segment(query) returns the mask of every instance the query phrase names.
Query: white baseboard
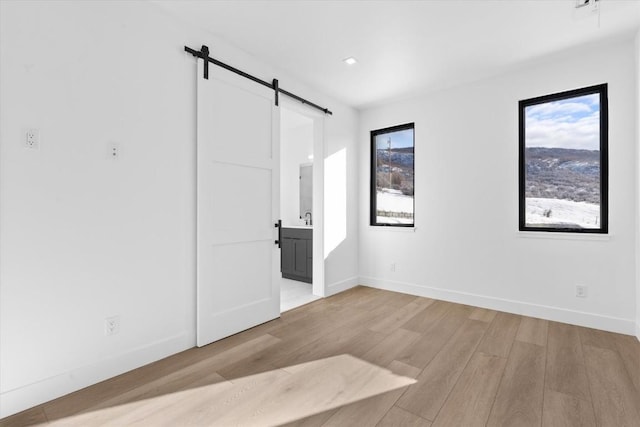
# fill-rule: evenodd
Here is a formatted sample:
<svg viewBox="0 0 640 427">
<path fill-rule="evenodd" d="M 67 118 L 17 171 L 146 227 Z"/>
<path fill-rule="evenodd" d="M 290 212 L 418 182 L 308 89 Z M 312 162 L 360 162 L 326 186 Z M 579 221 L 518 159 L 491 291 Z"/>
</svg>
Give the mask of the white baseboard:
<svg viewBox="0 0 640 427">
<path fill-rule="evenodd" d="M 327 286 L 327 291 L 326 295 L 327 297 L 344 291 L 348 289 L 352 288 L 358 285 L 359 281 L 359 277 L 354 276 L 347 279 L 331 284 Z"/>
<path fill-rule="evenodd" d="M 640 323 L 637 323 L 636 326 L 636 337 L 640 342 Z M 640 310 L 640 307 L 638 307 L 637 310 Z"/>
<path fill-rule="evenodd" d="M 0 394 L 0 418 L 6 417 L 86 387 L 148 364 L 193 347 L 195 343 L 195 337 L 190 333 L 183 333 L 152 344 L 138 348 L 121 355 L 99 361 L 50 378 L 15 389 Z"/>
<path fill-rule="evenodd" d="M 358 281 L 361 285 L 441 300 L 517 314 L 603 330 L 630 335 L 634 335 L 636 327 L 634 320 L 601 315 L 555 307 L 547 306 L 512 300 L 462 292 L 432 287 L 422 286 L 415 284 L 368 277 L 360 277 Z"/>
</svg>

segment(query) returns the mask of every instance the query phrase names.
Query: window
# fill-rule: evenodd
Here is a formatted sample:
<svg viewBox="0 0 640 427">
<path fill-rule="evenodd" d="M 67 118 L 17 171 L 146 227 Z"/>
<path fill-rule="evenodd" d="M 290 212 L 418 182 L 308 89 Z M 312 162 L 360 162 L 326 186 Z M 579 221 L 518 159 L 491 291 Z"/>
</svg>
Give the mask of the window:
<svg viewBox="0 0 640 427">
<path fill-rule="evenodd" d="M 608 176 L 607 137 L 608 131 L 607 84 L 595 86 L 519 101 L 519 230 L 524 231 L 555 231 L 583 233 L 608 233 Z"/>
<path fill-rule="evenodd" d="M 387 226 L 414 227 L 414 124 L 410 123 L 383 129 L 371 131 L 371 199 L 370 222 L 371 226 Z"/>
</svg>

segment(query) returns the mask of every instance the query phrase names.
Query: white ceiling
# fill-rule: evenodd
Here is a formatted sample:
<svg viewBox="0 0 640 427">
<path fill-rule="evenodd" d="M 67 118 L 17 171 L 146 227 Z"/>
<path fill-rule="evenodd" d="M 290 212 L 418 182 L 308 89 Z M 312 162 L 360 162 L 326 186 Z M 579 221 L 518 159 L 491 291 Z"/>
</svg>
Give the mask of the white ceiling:
<svg viewBox="0 0 640 427">
<path fill-rule="evenodd" d="M 601 0 L 599 13 L 584 8 L 575 9 L 576 0 L 499 0 L 361 1 L 164 1 L 156 2 L 162 7 L 224 39 L 231 44 L 280 69 L 347 104 L 359 108 L 380 104 L 388 100 L 407 97 L 495 75 L 534 59 L 580 45 L 599 42 L 614 38 L 632 37 L 640 28 L 640 0 Z M 350 56 L 356 57 L 359 63 L 349 67 L 341 60 Z"/>
</svg>

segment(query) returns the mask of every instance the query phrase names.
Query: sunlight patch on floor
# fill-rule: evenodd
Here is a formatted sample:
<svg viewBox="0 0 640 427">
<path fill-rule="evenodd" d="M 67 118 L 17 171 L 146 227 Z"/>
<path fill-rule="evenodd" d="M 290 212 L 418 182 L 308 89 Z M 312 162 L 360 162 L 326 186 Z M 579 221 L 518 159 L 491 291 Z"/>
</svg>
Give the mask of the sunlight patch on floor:
<svg viewBox="0 0 640 427">
<path fill-rule="evenodd" d="M 52 422 L 57 426 L 146 425 L 162 426 L 189 425 L 229 425 L 252 426 L 278 425 L 297 420 L 415 383 L 414 379 L 397 375 L 390 371 L 349 355 L 344 354 L 249 376 L 217 383 L 80 414 Z"/>
</svg>

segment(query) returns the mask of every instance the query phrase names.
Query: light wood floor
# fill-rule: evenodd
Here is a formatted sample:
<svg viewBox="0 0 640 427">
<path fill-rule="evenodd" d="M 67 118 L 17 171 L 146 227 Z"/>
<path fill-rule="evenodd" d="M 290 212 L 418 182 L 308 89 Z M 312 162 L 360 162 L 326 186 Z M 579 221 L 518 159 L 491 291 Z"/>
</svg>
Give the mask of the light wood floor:
<svg viewBox="0 0 640 427">
<path fill-rule="evenodd" d="M 284 412 L 296 407 L 296 419 L 287 426 L 613 426 L 640 426 L 640 343 L 634 337 L 369 288 L 359 287 L 287 312 L 281 318 L 197 350 L 192 349 L 0 421 L 0 426 L 19 426 L 43 424 L 72 425 L 194 425 L 267 424 L 259 415 L 268 413 L 275 400 Z M 252 394 L 252 421 L 232 419 L 211 409 L 222 400 L 232 405 L 259 389 L 261 383 L 264 391 L 261 399 Z M 348 370 L 373 378 L 379 369 L 395 379 L 410 380 L 373 392 L 369 382 L 360 382 L 346 373 L 341 377 L 332 374 L 342 366 L 349 366 Z M 326 404 L 304 402 L 299 397 L 303 386 L 322 388 L 329 385 L 335 389 L 335 397 L 316 398 Z M 316 371 L 301 384 L 284 377 L 284 373 L 292 374 Z M 349 393 L 353 403 L 325 405 Z M 358 400 L 358 392 L 369 390 L 369 394 Z M 151 417 L 158 412 L 164 415 L 151 423 Z M 343 392 L 355 383 L 359 384 L 348 393 Z"/>
</svg>

